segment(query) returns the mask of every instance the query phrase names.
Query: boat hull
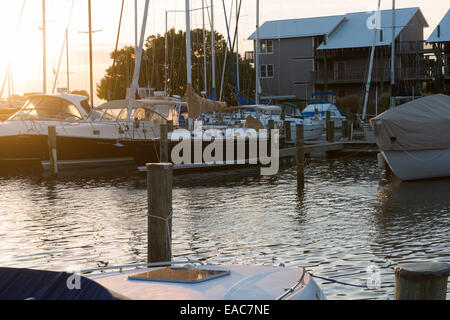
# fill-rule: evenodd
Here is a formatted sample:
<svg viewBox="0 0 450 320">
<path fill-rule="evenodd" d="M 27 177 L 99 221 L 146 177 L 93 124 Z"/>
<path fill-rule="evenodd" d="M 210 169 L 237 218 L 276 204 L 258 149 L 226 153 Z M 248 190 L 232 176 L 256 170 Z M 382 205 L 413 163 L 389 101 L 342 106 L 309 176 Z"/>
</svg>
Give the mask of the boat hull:
<svg viewBox="0 0 450 320">
<path fill-rule="evenodd" d="M 437 150 L 405 151 L 382 151 L 381 153 L 394 174 L 403 181 L 430 179 L 444 177 L 450 177 L 450 149 L 441 149 Z"/>
<path fill-rule="evenodd" d="M 124 145 L 117 144 L 117 140 L 74 137 L 57 136 L 57 154 L 58 160 L 81 160 L 94 159 L 117 158 L 129 157 L 129 153 Z M 16 135 L 12 136 L 0 137 L 0 161 L 14 161 L 12 160 L 24 161 L 28 160 L 33 161 L 44 161 L 49 160 L 48 136 L 44 135 Z"/>
<path fill-rule="evenodd" d="M 117 272 L 111 272 L 93 273 L 86 276 L 96 282 L 106 289 L 119 294 L 132 300 L 278 300 L 325 300 L 325 295 L 309 274 L 301 268 L 287 268 L 283 267 L 228 265 L 222 266 L 206 265 L 201 268 L 206 269 L 221 269 L 229 271 L 229 275 L 208 281 L 192 284 L 157 281 L 130 280 L 129 276 L 139 273 L 155 270 L 155 268 Z M 293 289 L 288 291 L 285 289 Z"/>
<path fill-rule="evenodd" d="M 223 142 L 221 159 L 213 164 L 209 164 L 205 163 L 204 158 L 205 149 L 213 142 L 209 141 L 201 141 L 197 142 L 193 139 L 190 144 L 190 153 L 191 151 L 190 163 L 185 163 L 177 165 L 178 171 L 191 171 L 220 170 L 230 168 L 230 166 L 242 168 L 260 166 L 258 156 L 260 152 L 259 140 L 255 144 L 256 155 L 250 154 L 251 144 L 248 139 L 243 142 L 237 142 L 237 140 L 231 140 Z M 126 146 L 134 160 L 137 167 L 141 168 L 145 167 L 147 163 L 159 163 L 161 158 L 160 153 L 160 139 L 152 140 L 124 140 L 120 143 Z M 174 163 L 172 156 L 172 152 L 174 148 L 179 142 L 169 140 L 168 148 L 169 162 Z M 270 147 L 268 139 L 264 139 L 264 142 L 268 144 L 267 149 L 267 156 L 270 157 Z M 202 159 L 195 158 L 195 154 L 199 157 L 197 149 L 201 151 Z M 231 159 L 229 150 L 233 150 Z M 216 153 L 212 151 L 212 156 L 215 157 Z M 183 152 L 180 152 L 180 157 L 183 157 Z M 238 152 L 238 148 L 245 151 Z M 281 146 L 284 141 L 280 141 Z M 241 159 L 241 163 L 236 162 Z M 240 147 L 242 143 L 244 148 Z M 233 162 L 231 164 L 224 162 Z"/>
</svg>

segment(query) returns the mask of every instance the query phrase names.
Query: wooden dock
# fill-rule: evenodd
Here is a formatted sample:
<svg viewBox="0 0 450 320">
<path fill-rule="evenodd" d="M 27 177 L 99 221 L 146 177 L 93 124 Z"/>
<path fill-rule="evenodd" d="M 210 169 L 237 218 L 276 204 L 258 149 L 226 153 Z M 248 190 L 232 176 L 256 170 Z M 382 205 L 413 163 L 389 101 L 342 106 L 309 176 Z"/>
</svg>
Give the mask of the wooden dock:
<svg viewBox="0 0 450 320">
<path fill-rule="evenodd" d="M 361 141 L 340 141 L 334 142 L 318 141 L 313 143 L 309 142 L 305 142 L 304 147 L 304 153 L 313 157 L 320 155 L 319 157 L 326 156 L 329 152 L 336 155 L 343 154 L 341 155 L 354 154 L 371 154 L 376 155 L 379 151 L 378 147 L 375 142 Z M 296 149 L 295 145 L 286 147 L 280 150 L 280 158 L 295 157 L 296 153 Z"/>
</svg>

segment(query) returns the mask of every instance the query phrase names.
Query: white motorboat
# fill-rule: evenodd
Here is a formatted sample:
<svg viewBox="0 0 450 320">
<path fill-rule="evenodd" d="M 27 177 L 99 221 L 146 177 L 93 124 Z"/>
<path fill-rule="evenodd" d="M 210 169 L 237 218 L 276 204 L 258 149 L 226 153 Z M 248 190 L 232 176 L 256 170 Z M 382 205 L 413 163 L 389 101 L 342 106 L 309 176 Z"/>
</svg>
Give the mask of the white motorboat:
<svg viewBox="0 0 450 320">
<path fill-rule="evenodd" d="M 325 296 L 320 288 L 304 268 L 266 266 L 232 265 L 218 266 L 189 261 L 190 262 L 171 262 L 127 265 L 123 266 L 98 268 L 74 273 L 12 268 L 0 268 L 0 300 L 188 300 L 192 301 L 221 300 L 324 300 Z"/>
<path fill-rule="evenodd" d="M 302 112 L 302 116 L 306 119 L 319 119 L 322 123 L 323 127 L 326 128 L 326 114 L 328 110 L 330 113 L 330 120 L 334 121 L 334 128 L 342 128 L 342 121 L 347 119 L 347 117 L 341 113 L 335 103 L 335 94 L 332 92 L 319 92 L 314 94 L 313 95 L 313 99 L 305 108 Z M 323 99 L 316 99 L 322 96 L 331 96 L 331 98 Z"/>
<path fill-rule="evenodd" d="M 224 266 L 208 265 L 198 265 L 190 264 L 182 266 L 173 265 L 169 267 L 165 266 L 145 266 L 141 269 L 131 268 L 115 268 L 106 273 L 104 269 L 96 270 L 86 276 L 105 288 L 122 296 L 135 300 L 282 300 L 324 300 L 325 296 L 321 290 L 304 268 L 294 268 L 266 266 L 228 265 Z"/>
<path fill-rule="evenodd" d="M 233 125 L 244 124 L 246 120 L 249 116 L 259 121 L 266 130 L 269 124 L 269 120 L 274 120 L 274 129 L 282 129 L 284 124 L 281 118 L 282 108 L 277 105 L 246 105 L 244 106 L 228 108 L 233 111 L 232 115 L 224 117 L 224 121 Z M 302 124 L 304 127 L 304 141 L 311 141 L 320 139 L 323 133 L 323 127 L 320 121 L 312 119 L 304 119 L 300 116 L 285 115 L 285 121 L 291 122 L 291 137 L 294 142 L 296 138 L 296 124 Z M 204 122 L 209 123 L 215 121 L 210 119 L 206 115 Z"/>
<path fill-rule="evenodd" d="M 128 106 L 128 100 L 109 102 L 95 109 L 90 106 L 86 97 L 72 94 L 44 95 L 32 95 L 22 108 L 6 121 L 0 124 L 0 161 L 12 162 L 17 161 L 31 161 L 44 162 L 49 159 L 48 138 L 48 126 L 55 126 L 57 135 L 57 153 L 58 161 L 102 161 L 115 159 L 132 161 L 131 156 L 125 146 L 118 142 L 122 138 L 146 138 L 150 139 L 159 137 L 159 124 L 174 116 L 173 110 L 178 104 L 176 99 L 168 101 L 161 100 L 160 112 L 167 115 L 163 116 L 149 107 L 150 103 L 144 100 L 135 101 L 131 113 L 130 120 L 127 120 Z"/>
<path fill-rule="evenodd" d="M 450 96 L 439 94 L 411 101 L 407 103 L 385 112 L 375 118 L 371 119 L 371 123 L 374 130 L 377 142 L 383 156 L 395 175 L 404 181 L 445 177 L 450 177 Z"/>
</svg>

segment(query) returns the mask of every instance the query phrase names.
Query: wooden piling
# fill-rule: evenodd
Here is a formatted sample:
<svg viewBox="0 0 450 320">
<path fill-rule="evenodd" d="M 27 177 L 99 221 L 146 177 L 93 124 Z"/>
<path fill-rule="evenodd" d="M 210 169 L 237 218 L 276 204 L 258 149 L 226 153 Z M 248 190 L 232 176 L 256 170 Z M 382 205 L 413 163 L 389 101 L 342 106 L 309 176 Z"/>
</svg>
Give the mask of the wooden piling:
<svg viewBox="0 0 450 320">
<path fill-rule="evenodd" d="M 170 133 L 173 132 L 174 128 L 173 124 L 173 120 L 168 120 L 170 121 L 167 121 L 168 128 L 168 132 Z"/>
<path fill-rule="evenodd" d="M 348 126 L 349 128 L 348 120 L 342 120 L 342 126 L 341 131 L 342 129 L 341 134 L 343 139 L 349 138 L 348 137 Z"/>
<path fill-rule="evenodd" d="M 50 168 L 50 172 L 53 176 L 58 174 L 57 151 L 57 138 L 56 127 L 54 126 L 48 126 L 48 140 L 49 154 Z"/>
<path fill-rule="evenodd" d="M 167 262 L 171 261 L 172 255 L 172 191 L 173 164 L 169 163 L 160 163 L 156 164 L 147 164 L 147 183 L 148 205 L 148 262 Z"/>
<path fill-rule="evenodd" d="M 449 264 L 445 263 L 407 263 L 396 266 L 395 268 L 395 300 L 446 300 L 447 285 L 449 273 Z"/>
<path fill-rule="evenodd" d="M 290 142 L 292 140 L 291 133 L 291 122 L 289 121 L 284 121 L 284 128 L 285 138 L 285 142 Z"/>
<path fill-rule="evenodd" d="M 326 120 L 327 122 L 331 120 L 331 111 L 327 110 L 329 111 L 326 111 Z"/>
<path fill-rule="evenodd" d="M 161 124 L 160 127 L 160 159 L 159 159 L 161 163 L 167 163 L 169 162 L 168 155 L 168 124 Z"/>
<path fill-rule="evenodd" d="M 335 141 L 334 136 L 334 121 L 329 120 L 326 124 L 326 138 L 327 142 L 333 142 Z"/>
<path fill-rule="evenodd" d="M 304 186 L 304 126 L 301 124 L 297 124 L 296 127 L 296 156 L 297 178 L 297 182 L 298 188 L 303 188 Z"/>
</svg>

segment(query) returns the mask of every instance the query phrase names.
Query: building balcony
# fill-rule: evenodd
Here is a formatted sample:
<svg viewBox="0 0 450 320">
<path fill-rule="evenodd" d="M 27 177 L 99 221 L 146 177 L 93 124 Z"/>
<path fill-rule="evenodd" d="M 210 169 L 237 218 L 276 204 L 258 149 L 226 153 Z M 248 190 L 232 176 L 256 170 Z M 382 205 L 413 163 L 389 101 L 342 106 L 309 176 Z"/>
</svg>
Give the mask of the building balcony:
<svg viewBox="0 0 450 320">
<path fill-rule="evenodd" d="M 341 84 L 364 83 L 367 81 L 368 73 L 368 69 L 352 69 L 354 70 L 337 71 L 339 72 L 329 71 L 328 74 L 328 84 Z M 396 71 L 396 78 L 401 81 L 412 81 L 429 80 L 433 78 L 431 71 L 430 71 L 425 68 L 417 68 L 410 67 L 406 68 L 398 68 Z M 379 69 L 374 69 L 372 73 L 372 82 L 390 82 L 391 78 L 391 69 Z M 315 84 L 324 84 L 326 75 L 323 71 L 310 73 L 310 81 Z"/>
</svg>

